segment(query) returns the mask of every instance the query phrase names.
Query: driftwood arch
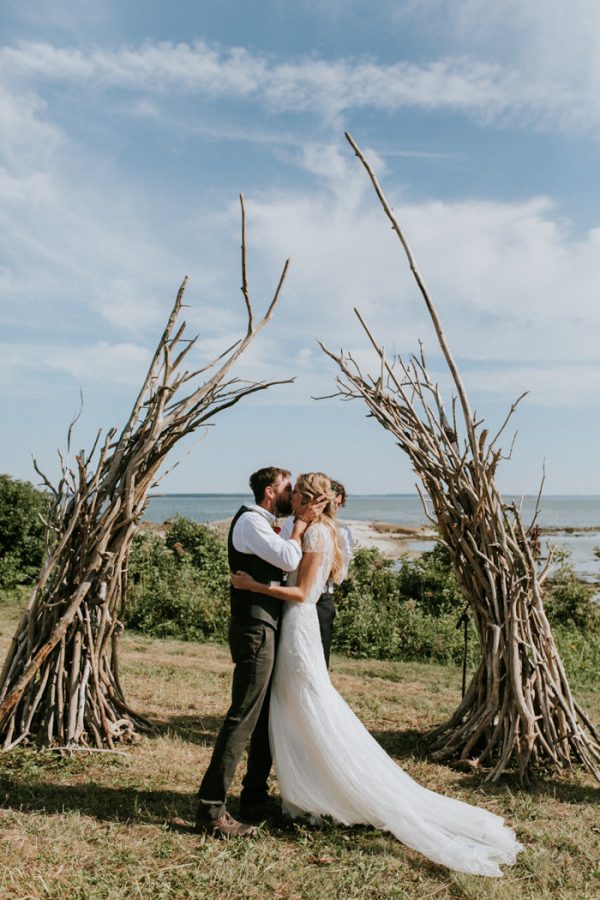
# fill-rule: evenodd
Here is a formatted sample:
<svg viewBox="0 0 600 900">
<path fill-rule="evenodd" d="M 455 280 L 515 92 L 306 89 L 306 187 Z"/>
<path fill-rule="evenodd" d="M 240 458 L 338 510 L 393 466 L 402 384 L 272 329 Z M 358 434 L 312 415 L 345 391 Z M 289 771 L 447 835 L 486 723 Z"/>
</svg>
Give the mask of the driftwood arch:
<svg viewBox="0 0 600 900">
<path fill-rule="evenodd" d="M 290 263 L 287 259 L 272 299 L 263 317 L 256 322 L 247 281 L 245 207 L 240 195 L 242 227 L 241 255 L 242 289 L 247 316 L 246 334 L 206 366 L 192 371 L 183 367 L 197 338 L 187 339 L 185 321 L 180 321 L 187 278 L 183 282 L 140 391 L 123 430 L 111 429 L 102 440 L 100 432 L 90 453 L 79 452 L 72 468 L 61 455 L 62 477 L 56 487 L 39 471 L 54 500 L 47 531 L 48 556 L 14 635 L 0 677 L 0 745 L 5 751 L 24 741 L 48 746 L 113 748 L 116 741 L 131 738 L 149 723 L 129 708 L 119 679 L 118 656 L 119 617 L 124 599 L 129 549 L 143 514 L 150 488 L 156 483 L 160 467 L 177 442 L 244 397 L 282 382 L 243 382 L 227 374 L 273 315 Z"/>
<path fill-rule="evenodd" d="M 439 317 L 405 237 L 369 163 L 350 135 L 345 135 L 367 173 L 384 212 L 396 233 L 432 322 L 455 389 L 451 412 L 447 415 L 439 387 L 432 379 L 422 350 L 408 360 L 386 360 L 384 350 L 355 310 L 378 358 L 377 376 L 364 375 L 352 355 L 321 348 L 337 364 L 339 393 L 345 398 L 361 398 L 377 421 L 394 436 L 402 450 L 406 452 L 431 502 L 432 514 L 423 503 L 450 554 L 459 586 L 470 606 L 481 646 L 481 661 L 458 707 L 450 718 L 425 737 L 434 759 L 461 760 L 489 768 L 487 779 L 494 781 L 509 767 L 514 765 L 525 783 L 537 763 L 549 763 L 561 769 L 579 761 L 600 780 L 600 733 L 574 698 L 545 613 L 543 583 L 547 570 L 539 569 L 529 533 L 516 506 L 505 504 L 495 481 L 496 469 L 503 456 L 497 442 L 516 407 L 515 402 L 499 432 L 492 437 L 472 412 L 465 387 L 443 331 Z"/>
</svg>

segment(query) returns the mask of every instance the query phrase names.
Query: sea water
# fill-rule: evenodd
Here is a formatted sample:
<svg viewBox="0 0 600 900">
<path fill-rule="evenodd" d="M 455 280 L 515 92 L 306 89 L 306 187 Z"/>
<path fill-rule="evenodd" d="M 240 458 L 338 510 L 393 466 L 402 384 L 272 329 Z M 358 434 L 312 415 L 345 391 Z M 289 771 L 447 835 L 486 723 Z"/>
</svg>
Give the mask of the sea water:
<svg viewBox="0 0 600 900">
<path fill-rule="evenodd" d="M 594 556 L 594 549 L 600 546 L 600 496 L 555 495 L 542 497 L 536 522 L 543 528 L 552 528 L 554 533 L 543 536 L 542 544 L 547 541 L 560 549 L 569 552 L 577 573 L 581 577 L 591 581 L 600 580 L 600 561 Z M 241 504 L 253 502 L 250 494 L 157 494 L 150 497 L 145 517 L 147 521 L 161 523 L 177 515 L 181 515 L 199 522 L 210 522 L 226 519 L 234 515 Z M 428 520 L 420 498 L 413 494 L 389 494 L 385 495 L 351 495 L 341 512 L 340 519 L 383 522 L 413 526 L 426 525 Z M 534 517 L 537 498 L 533 496 L 517 497 L 504 495 L 505 502 L 513 502 L 520 507 L 524 524 L 528 525 Z M 432 545 L 414 541 L 413 549 L 426 549 Z"/>
</svg>

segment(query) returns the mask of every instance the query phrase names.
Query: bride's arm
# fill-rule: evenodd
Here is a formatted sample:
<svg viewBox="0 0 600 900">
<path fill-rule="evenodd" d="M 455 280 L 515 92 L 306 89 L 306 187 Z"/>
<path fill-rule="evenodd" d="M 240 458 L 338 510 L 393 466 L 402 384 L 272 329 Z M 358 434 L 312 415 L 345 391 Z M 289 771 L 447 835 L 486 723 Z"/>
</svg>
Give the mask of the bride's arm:
<svg viewBox="0 0 600 900">
<path fill-rule="evenodd" d="M 292 586 L 269 585 L 258 582 L 245 572 L 236 572 L 231 575 L 231 582 L 236 589 L 247 590 L 289 602 L 296 602 L 300 603 L 304 601 L 317 576 L 322 555 L 322 552 L 305 552 L 300 563 L 296 585 Z"/>
</svg>

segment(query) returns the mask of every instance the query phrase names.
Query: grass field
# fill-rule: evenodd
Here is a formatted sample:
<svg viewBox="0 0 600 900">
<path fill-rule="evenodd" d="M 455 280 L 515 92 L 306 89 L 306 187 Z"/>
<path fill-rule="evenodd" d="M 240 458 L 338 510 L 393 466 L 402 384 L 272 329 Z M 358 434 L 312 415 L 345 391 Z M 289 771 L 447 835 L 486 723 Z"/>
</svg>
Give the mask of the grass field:
<svg viewBox="0 0 600 900">
<path fill-rule="evenodd" d="M 191 829 L 195 808 L 195 793 L 228 701 L 231 666 L 226 648 L 125 635 L 122 644 L 123 679 L 132 705 L 156 721 L 156 733 L 122 749 L 125 754 L 77 753 L 67 757 L 48 751 L 17 750 L 0 758 L 0 898 L 50 897 L 55 898 L 362 898 L 600 898 L 600 785 L 580 771 L 565 779 L 551 774 L 539 778 L 530 792 L 522 792 L 511 779 L 492 787 L 482 785 L 480 777 L 420 760 L 416 752 L 418 734 L 453 710 L 459 696 L 460 671 L 433 665 L 332 659 L 332 677 L 337 687 L 381 743 L 408 772 L 426 786 L 481 805 L 510 819 L 527 849 L 499 881 L 455 874 L 432 864 L 391 837 L 368 828 L 342 828 L 330 823 L 316 829 L 306 825 L 262 827 L 256 840 L 223 842 L 197 836 Z M 600 720 L 600 689 L 578 692 L 596 722 Z M 2 654 L 14 627 L 15 609 L 1 608 Z M 231 809 L 234 814 L 240 780 L 233 785 Z"/>
</svg>

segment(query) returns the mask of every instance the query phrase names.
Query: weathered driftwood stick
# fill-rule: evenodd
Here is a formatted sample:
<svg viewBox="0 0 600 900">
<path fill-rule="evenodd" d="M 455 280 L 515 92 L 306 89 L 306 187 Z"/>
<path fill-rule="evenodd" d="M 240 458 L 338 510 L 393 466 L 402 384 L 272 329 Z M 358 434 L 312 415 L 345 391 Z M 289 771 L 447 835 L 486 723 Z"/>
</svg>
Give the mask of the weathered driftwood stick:
<svg viewBox="0 0 600 900">
<path fill-rule="evenodd" d="M 159 470 L 171 449 L 178 441 L 244 397 L 282 382 L 244 382 L 226 378 L 233 365 L 274 314 L 290 262 L 286 262 L 265 314 L 256 322 L 247 281 L 245 208 L 240 195 L 242 222 L 242 290 L 247 316 L 246 334 L 210 363 L 192 371 L 182 368 L 197 338 L 186 338 L 186 324 L 179 321 L 188 278 L 184 279 L 138 395 L 120 435 L 112 428 L 101 442 L 99 433 L 90 454 L 78 453 L 72 468 L 60 454 L 62 475 L 56 488 L 42 476 L 54 499 L 47 532 L 47 558 L 13 638 L 0 677 L 0 745 L 4 750 L 29 742 L 69 749 L 79 747 L 114 750 L 115 741 L 132 738 L 150 723 L 132 711 L 125 700 L 118 673 L 118 648 L 129 548 L 146 506 L 149 489 L 157 482 Z M 73 426 L 66 437 L 69 452 Z"/>
<path fill-rule="evenodd" d="M 374 418 L 393 434 L 399 446 L 407 453 L 424 489 L 417 485 L 427 512 L 438 526 L 440 537 L 449 552 L 461 592 L 469 603 L 481 648 L 481 661 L 455 713 L 426 737 L 433 758 L 443 760 L 469 760 L 471 764 L 489 767 L 487 778 L 495 781 L 508 767 L 515 767 L 525 783 L 537 763 L 548 762 L 557 767 L 568 767 L 579 761 L 600 780 L 600 733 L 574 699 L 543 606 L 543 584 L 549 566 L 539 567 L 518 507 L 504 503 L 494 477 L 503 453 L 496 445 L 522 396 L 513 404 L 500 430 L 492 439 L 472 413 L 467 393 L 451 352 L 436 309 L 416 265 L 408 243 L 370 165 L 350 135 L 346 137 L 366 171 L 384 211 L 398 237 L 431 318 L 437 339 L 454 383 L 463 417 L 458 423 L 454 397 L 450 419 L 445 412 L 439 387 L 432 379 L 422 350 L 408 360 L 386 360 L 383 348 L 356 310 L 357 315 L 378 357 L 378 377 L 365 376 L 351 355 L 322 349 L 337 364 L 339 394 L 346 399 L 362 398 Z"/>
</svg>

